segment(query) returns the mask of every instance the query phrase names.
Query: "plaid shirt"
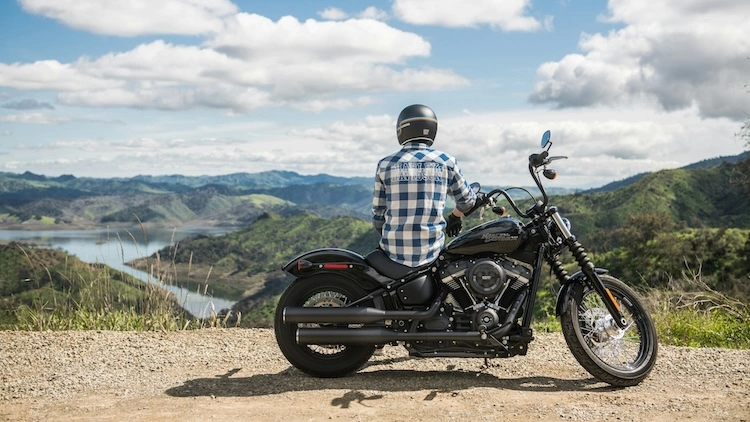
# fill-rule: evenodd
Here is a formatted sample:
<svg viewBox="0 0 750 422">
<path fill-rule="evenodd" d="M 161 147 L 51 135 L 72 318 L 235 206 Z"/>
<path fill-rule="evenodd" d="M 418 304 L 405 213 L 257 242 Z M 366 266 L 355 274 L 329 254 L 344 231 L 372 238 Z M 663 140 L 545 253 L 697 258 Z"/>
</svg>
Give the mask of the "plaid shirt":
<svg viewBox="0 0 750 422">
<path fill-rule="evenodd" d="M 424 143 L 410 142 L 404 145 L 401 150 L 382 159 L 378 164 L 375 180 L 373 204 L 373 226 L 382 233 L 379 245 L 393 261 L 411 267 L 420 266 L 434 261 L 443 247 L 445 236 L 443 232 L 446 222 L 443 216 L 447 195 L 452 196 L 459 211 L 468 211 L 474 204 L 476 197 L 464 178 L 455 158 L 443 152 L 433 150 Z"/>
</svg>

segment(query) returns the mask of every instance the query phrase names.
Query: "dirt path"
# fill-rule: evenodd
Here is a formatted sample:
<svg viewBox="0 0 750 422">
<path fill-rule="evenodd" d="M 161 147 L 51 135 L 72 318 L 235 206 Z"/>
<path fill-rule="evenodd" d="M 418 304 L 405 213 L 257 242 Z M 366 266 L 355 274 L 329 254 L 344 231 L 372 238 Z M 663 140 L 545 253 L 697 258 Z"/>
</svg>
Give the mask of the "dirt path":
<svg viewBox="0 0 750 422">
<path fill-rule="evenodd" d="M 0 420 L 136 420 L 161 421 L 251 420 L 318 421 L 341 420 L 383 421 L 484 420 L 605 420 L 628 421 L 719 420 L 750 421 L 750 351 L 661 347 L 658 363 L 651 376 L 639 386 L 617 390 L 593 380 L 574 360 L 559 334 L 538 334 L 526 357 L 492 360 L 487 368 L 481 359 L 411 359 L 399 347 L 387 347 L 357 374 L 341 379 L 315 379 L 290 367 L 280 354 L 270 329 L 224 329 L 166 333 L 118 332 L 0 332 Z"/>
</svg>

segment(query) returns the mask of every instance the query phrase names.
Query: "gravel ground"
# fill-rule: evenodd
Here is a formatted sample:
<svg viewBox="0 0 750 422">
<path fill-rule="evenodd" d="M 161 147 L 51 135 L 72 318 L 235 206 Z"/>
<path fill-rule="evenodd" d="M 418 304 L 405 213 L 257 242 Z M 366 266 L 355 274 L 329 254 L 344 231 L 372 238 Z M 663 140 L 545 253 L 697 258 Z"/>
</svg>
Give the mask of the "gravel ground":
<svg viewBox="0 0 750 422">
<path fill-rule="evenodd" d="M 232 418 L 242 420 L 364 420 L 401 421 L 458 420 L 601 420 L 634 421 L 711 420 L 750 421 L 750 350 L 700 349 L 661 346 L 658 362 L 650 377 L 638 386 L 619 390 L 595 381 L 575 362 L 560 334 L 537 334 L 527 356 L 492 360 L 485 367 L 483 359 L 410 359 L 401 347 L 387 347 L 356 375 L 335 379 L 314 379 L 289 366 L 278 350 L 271 330 L 234 328 L 162 333 L 93 331 L 83 332 L 26 332 L 0 331 L 0 420 L 207 420 Z"/>
</svg>

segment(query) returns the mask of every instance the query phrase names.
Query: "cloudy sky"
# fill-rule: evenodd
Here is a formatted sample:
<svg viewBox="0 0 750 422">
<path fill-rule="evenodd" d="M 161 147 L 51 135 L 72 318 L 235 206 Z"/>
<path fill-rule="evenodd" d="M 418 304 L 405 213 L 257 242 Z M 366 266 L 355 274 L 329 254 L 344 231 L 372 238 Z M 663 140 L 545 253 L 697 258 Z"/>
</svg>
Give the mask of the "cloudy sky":
<svg viewBox="0 0 750 422">
<path fill-rule="evenodd" d="M 750 112 L 750 2 L 734 0 L 548 0 L 366 0 L 233 1 L 227 0 L 19 0 L 0 3 L 0 171 L 18 173 L 29 171 L 50 176 L 123 177 L 145 174 L 212 175 L 282 169 L 307 174 L 325 173 L 343 176 L 372 176 L 377 160 L 398 148 L 394 121 L 403 106 L 421 102 L 434 108 L 441 122 L 435 147 L 456 155 L 467 178 L 487 184 L 529 184 L 526 156 L 536 151 L 543 130 L 552 130 L 553 153 L 571 157 L 555 164 L 560 175 L 554 183 L 562 187 L 595 187 L 645 171 L 673 168 L 712 157 L 738 154 L 746 148 L 736 135 Z"/>
</svg>

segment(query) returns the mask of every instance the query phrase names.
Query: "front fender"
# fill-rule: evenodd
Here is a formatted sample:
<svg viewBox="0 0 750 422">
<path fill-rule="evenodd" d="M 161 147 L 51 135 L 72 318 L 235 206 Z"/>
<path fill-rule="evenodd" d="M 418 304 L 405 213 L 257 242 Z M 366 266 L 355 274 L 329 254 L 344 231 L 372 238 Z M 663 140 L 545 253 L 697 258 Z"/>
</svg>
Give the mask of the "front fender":
<svg viewBox="0 0 750 422">
<path fill-rule="evenodd" d="M 572 293 L 574 286 L 580 286 L 582 281 L 585 277 L 585 275 L 581 270 L 572 275 L 568 281 L 563 285 L 558 293 L 556 304 L 556 315 L 559 317 L 563 312 L 567 310 L 568 302 L 568 298 Z M 598 274 L 606 274 L 608 270 L 601 268 L 595 268 L 595 272 Z"/>
</svg>

